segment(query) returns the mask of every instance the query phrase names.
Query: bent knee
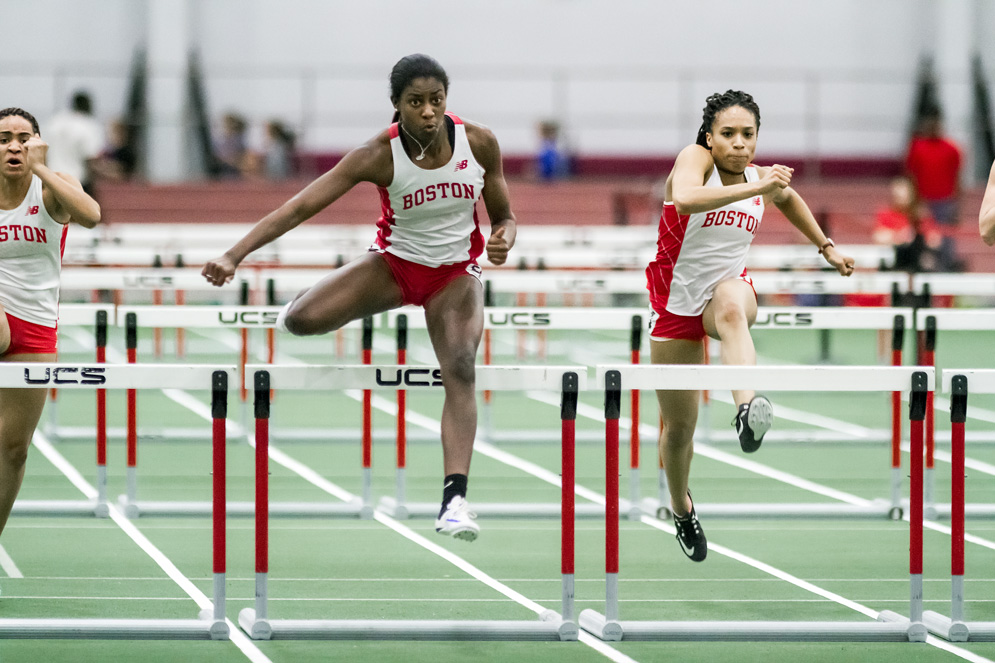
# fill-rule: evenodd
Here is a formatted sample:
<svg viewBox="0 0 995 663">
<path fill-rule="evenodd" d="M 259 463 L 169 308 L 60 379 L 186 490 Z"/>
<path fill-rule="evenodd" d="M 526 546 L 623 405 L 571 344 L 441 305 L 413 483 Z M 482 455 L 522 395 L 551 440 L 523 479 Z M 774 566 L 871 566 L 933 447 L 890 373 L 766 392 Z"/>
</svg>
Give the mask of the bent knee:
<svg viewBox="0 0 995 663">
<path fill-rule="evenodd" d="M 475 354 L 467 352 L 460 353 L 446 363 L 443 369 L 444 380 L 472 386 L 475 382 Z"/>
<path fill-rule="evenodd" d="M 341 326 L 333 321 L 321 318 L 308 311 L 306 308 L 298 306 L 291 306 L 288 310 L 283 322 L 288 332 L 293 335 L 298 336 L 304 336 L 320 334 L 335 330 Z"/>
<path fill-rule="evenodd" d="M 29 440 L 27 441 L 21 441 L 13 444 L 5 442 L 0 449 L 0 456 L 7 467 L 17 471 L 25 465 L 28 457 Z"/>
</svg>

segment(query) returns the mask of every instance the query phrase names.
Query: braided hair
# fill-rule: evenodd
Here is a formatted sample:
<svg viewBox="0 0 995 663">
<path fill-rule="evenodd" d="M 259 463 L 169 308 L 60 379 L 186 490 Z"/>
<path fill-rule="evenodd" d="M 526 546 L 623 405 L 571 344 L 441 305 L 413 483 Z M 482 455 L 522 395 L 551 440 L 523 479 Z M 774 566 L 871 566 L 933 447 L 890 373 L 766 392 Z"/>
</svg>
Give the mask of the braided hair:
<svg viewBox="0 0 995 663">
<path fill-rule="evenodd" d="M 395 64 L 389 76 L 390 86 L 390 100 L 395 105 L 399 103 L 401 95 L 406 87 L 417 78 L 434 78 L 442 84 L 445 92 L 448 93 L 449 79 L 441 64 L 432 57 L 421 54 L 413 54 L 404 57 Z M 393 120 L 395 123 L 399 118 L 399 112 L 395 112 Z"/>
<path fill-rule="evenodd" d="M 15 107 L 9 107 L 4 109 L 0 110 L 0 119 L 10 116 L 16 116 L 21 117 L 30 123 L 35 134 L 40 135 L 39 124 L 33 115 L 23 109 Z"/>
<path fill-rule="evenodd" d="M 755 117 L 757 131 L 760 127 L 760 115 L 759 108 L 751 95 L 742 91 L 728 90 L 724 93 L 715 93 L 709 96 L 703 109 L 703 120 L 695 143 L 710 150 L 706 138 L 706 133 L 710 133 L 713 124 L 719 112 L 731 107 L 739 106 L 751 112 Z"/>
</svg>

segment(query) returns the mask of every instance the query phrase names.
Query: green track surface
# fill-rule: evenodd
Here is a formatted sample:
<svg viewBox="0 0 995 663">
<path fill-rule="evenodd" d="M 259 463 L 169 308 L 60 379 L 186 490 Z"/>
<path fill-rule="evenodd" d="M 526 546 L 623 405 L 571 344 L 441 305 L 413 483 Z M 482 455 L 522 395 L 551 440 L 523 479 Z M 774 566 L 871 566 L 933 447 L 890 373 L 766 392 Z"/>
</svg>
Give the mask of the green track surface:
<svg viewBox="0 0 995 663">
<path fill-rule="evenodd" d="M 532 619 L 536 614 L 412 540 L 374 520 L 327 518 L 272 518 L 270 535 L 269 610 L 271 619 Z M 0 618 L 113 618 L 192 619 L 199 607 L 113 519 L 13 516 L 1 543 L 24 577 L 0 577 Z M 622 620 L 795 620 L 870 621 L 852 608 L 713 550 L 702 565 L 685 559 L 666 524 L 623 520 L 621 524 L 620 607 Z M 964 656 L 930 644 L 844 643 L 610 643 L 605 653 L 580 643 L 258 641 L 246 645 L 258 661 L 597 661 L 614 660 L 655 661 L 959 661 Z M 757 517 L 702 519 L 710 542 L 873 610 L 908 612 L 908 524 L 882 519 L 766 519 Z M 209 501 L 211 495 L 210 425 L 204 418 L 159 390 L 139 391 L 139 500 Z M 482 536 L 472 544 L 440 538 L 427 518 L 406 520 L 400 526 L 452 552 L 498 582 L 546 608 L 560 610 L 560 528 L 556 521 L 481 518 Z M 277 391 L 271 421 L 273 446 L 333 484 L 356 495 L 360 491 L 359 406 L 354 394 Z M 699 502 L 771 503 L 827 502 L 831 500 L 800 486 L 762 476 L 738 463 L 744 456 L 728 438 L 733 408 L 718 393 L 701 412 L 691 486 Z M 890 444 L 876 441 L 768 442 L 747 460 L 862 499 L 889 498 Z M 0 640 L 0 662 L 69 661 L 253 661 L 234 642 Z M 496 438 L 516 430 L 520 435 L 496 445 L 506 453 L 558 475 L 560 458 L 558 403 L 526 393 L 498 393 L 480 422 L 489 421 Z M 884 394 L 773 394 L 778 430 L 824 433 L 816 415 L 888 433 L 891 400 Z M 628 333 L 547 333 L 544 360 L 534 356 L 540 340 L 511 333 L 495 336 L 496 363 L 596 364 L 628 361 Z M 211 525 L 209 517 L 142 517 L 132 522 L 202 593 L 212 596 Z M 475 454 L 468 498 L 473 502 L 558 502 L 560 489 L 480 449 Z M 61 427 L 92 427 L 95 422 L 93 393 L 62 391 L 43 417 L 42 431 L 58 453 L 92 485 L 95 480 L 93 434 L 56 438 Z M 995 520 L 968 520 L 968 532 L 987 543 L 967 543 L 967 617 L 973 621 L 995 621 Z M 254 535 L 252 518 L 232 516 L 227 521 L 227 616 L 236 624 L 239 610 L 254 606 Z M 600 519 L 577 519 L 576 598 L 578 609 L 604 609 L 604 525 Z M 578 419 L 577 484 L 604 495 L 603 396 L 584 392 Z M 440 497 L 441 450 L 437 437 L 409 421 L 407 498 L 435 503 Z M 814 363 L 825 359 L 816 332 L 766 331 L 754 334 L 761 363 Z M 948 614 L 950 537 L 942 531 L 925 530 L 925 608 Z M 32 448 L 21 499 L 82 499 L 82 493 L 36 448 Z M 236 362 L 235 334 L 187 332 L 187 356 L 175 358 L 172 332 L 165 332 L 166 363 Z M 944 335 L 936 353 L 938 366 L 991 368 L 990 340 L 983 334 Z M 394 495 L 394 415 L 375 411 L 374 496 Z M 232 436 L 227 447 L 228 500 L 252 501 L 254 493 L 254 451 L 244 437 Z M 354 363 L 356 334 L 348 333 L 339 357 L 332 339 L 280 339 L 281 354 L 314 363 Z M 836 364 L 882 365 L 876 332 L 834 332 L 828 359 Z M 335 498 L 286 467 L 271 461 L 271 501 L 336 502 Z M 641 495 L 656 497 L 655 397 L 641 394 Z M 114 434 L 108 448 L 108 493 L 114 502 L 126 489 L 125 444 Z M 967 502 L 995 503 L 995 478 L 981 467 L 967 470 Z M 971 396 L 970 433 L 995 433 L 995 397 Z M 93 355 L 84 332 L 62 335 L 61 360 L 84 361 Z M 437 422 L 442 395 L 410 392 L 408 410 Z M 125 394 L 108 392 L 108 421 L 113 433 L 125 424 Z M 949 502 L 950 466 L 938 458 L 935 473 L 937 502 Z M 955 648 L 976 660 L 995 659 L 995 643 L 966 643 Z M 410 363 L 432 362 L 424 334 L 412 331 Z M 936 413 L 937 449 L 949 449 L 949 418 L 938 400 Z M 968 458 L 995 466 L 995 443 L 969 444 Z M 375 363 L 393 364 L 391 339 L 377 339 Z M 233 422 L 251 424 L 234 390 L 228 415 Z M 151 333 L 142 333 L 138 357 L 153 361 Z M 628 448 L 622 450 L 622 497 L 629 496 Z M 709 434 L 716 440 L 710 446 L 735 460 L 716 459 L 703 452 Z M 187 440 L 172 434 L 177 428 L 194 434 Z M 628 423 L 623 419 L 622 441 L 628 444 Z M 190 392 L 206 406 L 207 392 Z M 531 352 L 517 357 L 520 339 Z M 111 352 L 124 353 L 116 335 Z"/>
</svg>

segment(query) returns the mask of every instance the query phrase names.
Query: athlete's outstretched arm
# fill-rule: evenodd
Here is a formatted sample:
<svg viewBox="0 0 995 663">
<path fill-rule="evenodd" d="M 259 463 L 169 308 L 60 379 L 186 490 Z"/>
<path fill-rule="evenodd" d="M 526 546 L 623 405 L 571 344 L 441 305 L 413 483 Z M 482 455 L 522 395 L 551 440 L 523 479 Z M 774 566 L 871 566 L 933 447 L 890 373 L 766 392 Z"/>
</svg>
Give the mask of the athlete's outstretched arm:
<svg viewBox="0 0 995 663">
<path fill-rule="evenodd" d="M 212 284 L 220 286 L 232 280 L 236 268 L 247 255 L 281 236 L 313 216 L 342 196 L 361 181 L 372 181 L 385 186 L 389 185 L 392 175 L 389 144 L 385 143 L 384 134 L 351 151 L 336 165 L 278 208 L 264 217 L 238 242 L 222 256 L 206 263 L 201 273 Z"/>
<path fill-rule="evenodd" d="M 101 219 L 100 207 L 94 199 L 84 191 L 80 182 L 74 177 L 66 173 L 56 172 L 47 167 L 46 162 L 48 145 L 37 134 L 25 142 L 26 162 L 31 171 L 41 179 L 45 190 L 51 197 L 52 206 L 49 210 L 53 219 L 60 223 L 66 223 L 73 221 L 87 228 L 95 227 Z"/>
<path fill-rule="evenodd" d="M 979 228 L 982 239 L 987 245 L 991 246 L 995 245 L 995 163 L 993 163 L 985 193 L 983 198 L 979 215 Z"/>
<path fill-rule="evenodd" d="M 683 215 L 713 210 L 734 202 L 758 195 L 769 195 L 785 188 L 790 182 L 792 169 L 780 165 L 776 165 L 766 169 L 758 181 L 719 187 L 704 186 L 713 169 L 714 163 L 710 151 L 696 144 L 684 148 L 677 157 L 671 176 L 672 201 L 678 213 Z"/>
<path fill-rule="evenodd" d="M 505 263 L 510 249 L 514 246 L 517 235 L 517 222 L 511 208 L 507 184 L 504 176 L 500 149 L 496 138 L 490 130 L 480 125 L 468 125 L 468 139 L 475 158 L 485 170 L 484 179 L 483 199 L 491 225 L 491 234 L 485 246 L 488 259 L 492 264 L 501 265 Z"/>
<path fill-rule="evenodd" d="M 816 247 L 824 247 L 829 241 L 801 196 L 788 186 L 773 197 L 772 201 L 794 226 L 800 230 Z M 846 276 L 851 275 L 854 269 L 854 259 L 839 252 L 833 245 L 825 247 L 822 254 L 828 263 L 838 270 L 841 275 Z"/>
</svg>

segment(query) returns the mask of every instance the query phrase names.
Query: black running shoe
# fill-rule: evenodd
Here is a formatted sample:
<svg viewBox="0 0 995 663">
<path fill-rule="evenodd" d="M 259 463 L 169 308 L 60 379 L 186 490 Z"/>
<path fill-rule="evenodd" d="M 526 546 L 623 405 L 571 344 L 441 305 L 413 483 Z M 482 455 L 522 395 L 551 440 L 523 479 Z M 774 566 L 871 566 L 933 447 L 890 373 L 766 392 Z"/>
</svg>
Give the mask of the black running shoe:
<svg viewBox="0 0 995 663">
<path fill-rule="evenodd" d="M 760 446 L 764 436 L 772 426 L 773 420 L 772 404 L 765 396 L 759 395 L 753 398 L 750 403 L 741 405 L 733 421 L 739 438 L 742 450 L 747 453 L 755 452 Z"/>
<path fill-rule="evenodd" d="M 684 517 L 673 516 L 676 530 L 676 537 L 683 551 L 692 561 L 699 562 L 705 560 L 707 553 L 707 542 L 702 528 L 699 522 L 692 502 L 691 511 Z M 689 501 L 691 498 L 690 493 L 688 493 Z"/>
</svg>

